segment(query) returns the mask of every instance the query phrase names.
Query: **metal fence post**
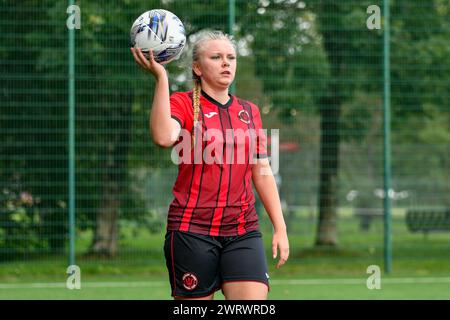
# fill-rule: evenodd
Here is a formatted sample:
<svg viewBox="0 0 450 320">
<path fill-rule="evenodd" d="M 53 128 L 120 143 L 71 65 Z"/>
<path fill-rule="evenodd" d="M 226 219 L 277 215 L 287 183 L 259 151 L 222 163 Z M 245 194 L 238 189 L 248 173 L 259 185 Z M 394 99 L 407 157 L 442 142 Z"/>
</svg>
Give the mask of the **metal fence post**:
<svg viewBox="0 0 450 320">
<path fill-rule="evenodd" d="M 75 32 L 74 28 L 68 28 L 68 49 L 69 53 L 68 68 L 68 101 L 69 105 L 68 126 L 68 149 L 69 154 L 68 165 L 69 184 L 68 188 L 69 194 L 68 193 L 69 201 L 68 209 L 69 219 L 69 265 L 75 265 Z M 74 0 L 68 0 L 69 6 L 74 4 Z"/>
<path fill-rule="evenodd" d="M 385 272 L 389 274 L 392 270 L 392 245 L 391 210 L 391 157 L 390 134 L 391 129 L 390 124 L 390 60 L 390 47 L 389 0 L 383 0 L 384 12 L 384 34 L 383 38 L 384 42 L 384 92 L 383 115 L 383 141 L 384 146 L 383 150 L 384 184 L 384 255 Z"/>
</svg>

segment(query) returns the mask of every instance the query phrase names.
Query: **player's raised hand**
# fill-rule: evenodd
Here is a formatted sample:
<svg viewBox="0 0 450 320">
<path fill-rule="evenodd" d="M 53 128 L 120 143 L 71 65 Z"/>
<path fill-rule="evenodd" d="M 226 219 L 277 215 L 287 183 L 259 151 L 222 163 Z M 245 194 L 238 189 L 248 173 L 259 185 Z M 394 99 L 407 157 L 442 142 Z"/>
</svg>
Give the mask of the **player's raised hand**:
<svg viewBox="0 0 450 320">
<path fill-rule="evenodd" d="M 135 60 L 144 70 L 148 71 L 154 75 L 157 79 L 162 76 L 166 76 L 166 72 L 163 66 L 163 64 L 165 64 L 169 62 L 169 61 L 163 63 L 159 63 L 154 60 L 153 51 L 149 49 L 149 58 L 147 59 L 142 52 L 141 49 L 131 48 L 130 48 L 132 53 Z"/>
</svg>

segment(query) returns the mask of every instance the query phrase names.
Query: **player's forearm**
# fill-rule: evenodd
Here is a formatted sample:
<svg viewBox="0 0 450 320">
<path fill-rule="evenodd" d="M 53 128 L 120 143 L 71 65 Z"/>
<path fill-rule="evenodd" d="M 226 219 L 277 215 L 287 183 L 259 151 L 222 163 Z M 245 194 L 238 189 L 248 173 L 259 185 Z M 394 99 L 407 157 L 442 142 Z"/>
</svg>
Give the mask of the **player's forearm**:
<svg viewBox="0 0 450 320">
<path fill-rule="evenodd" d="M 153 141 L 158 145 L 163 146 L 167 146 L 171 141 L 171 135 L 174 128 L 172 128 L 173 125 L 171 121 L 169 84 L 167 76 L 161 76 L 156 79 L 154 96 L 151 110 L 150 119 L 150 130 Z"/>
<path fill-rule="evenodd" d="M 283 215 L 279 196 L 275 180 L 273 175 L 259 175 L 253 178 L 253 182 L 260 198 L 269 216 L 274 227 L 274 231 L 281 231 L 286 230 L 286 226 Z"/>
</svg>

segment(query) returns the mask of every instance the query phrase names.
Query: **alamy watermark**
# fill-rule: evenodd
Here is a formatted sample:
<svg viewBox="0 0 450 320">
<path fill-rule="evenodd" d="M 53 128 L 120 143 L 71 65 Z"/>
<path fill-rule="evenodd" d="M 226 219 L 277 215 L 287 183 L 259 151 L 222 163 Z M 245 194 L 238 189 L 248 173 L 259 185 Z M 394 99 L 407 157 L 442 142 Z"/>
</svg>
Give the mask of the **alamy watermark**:
<svg viewBox="0 0 450 320">
<path fill-rule="evenodd" d="M 192 134 L 189 130 L 181 129 L 178 139 L 171 152 L 171 160 L 175 164 L 256 164 L 258 159 L 267 158 L 270 165 L 270 169 L 266 166 L 261 168 L 261 175 L 276 175 L 279 170 L 279 129 L 274 129 L 270 130 L 270 156 L 267 143 L 268 129 L 226 129 L 224 135 L 222 130 L 212 128 L 202 132 L 201 128 L 196 129 L 195 140 L 195 148 L 193 143 Z"/>
<path fill-rule="evenodd" d="M 377 289 L 381 289 L 381 271 L 379 266 L 377 265 L 371 265 L 366 269 L 367 274 L 371 274 L 368 278 L 366 282 L 366 285 L 369 290 Z"/>
<path fill-rule="evenodd" d="M 81 289 L 81 270 L 79 266 L 75 265 L 71 265 L 67 268 L 66 272 L 68 275 L 66 282 L 66 287 L 71 290 L 76 289 Z"/>
<path fill-rule="evenodd" d="M 69 16 L 66 21 L 66 25 L 69 30 L 78 29 L 82 28 L 81 27 L 81 11 L 79 6 L 77 5 L 70 5 L 69 7 L 68 5 L 66 12 Z"/>
<path fill-rule="evenodd" d="M 367 28 L 370 30 L 377 29 L 381 29 L 381 11 L 379 6 L 375 5 L 370 5 L 367 9 L 366 13 L 371 14 L 368 18 L 367 17 L 366 24 Z"/>
</svg>

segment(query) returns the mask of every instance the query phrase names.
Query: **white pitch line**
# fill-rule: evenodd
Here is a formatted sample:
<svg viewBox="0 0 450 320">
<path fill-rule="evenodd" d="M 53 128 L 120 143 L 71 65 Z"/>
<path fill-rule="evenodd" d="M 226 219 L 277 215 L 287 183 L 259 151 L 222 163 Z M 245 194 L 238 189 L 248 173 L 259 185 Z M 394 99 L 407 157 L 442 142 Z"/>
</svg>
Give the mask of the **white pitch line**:
<svg viewBox="0 0 450 320">
<path fill-rule="evenodd" d="M 297 286 L 320 285 L 366 285 L 366 279 L 352 278 L 340 278 L 336 279 L 300 279 L 278 280 L 270 280 L 270 286 L 287 285 Z M 163 287 L 169 285 L 167 281 L 151 281 L 143 282 L 139 281 L 125 282 L 97 282 L 81 281 L 81 288 L 109 288 L 132 287 Z M 384 284 L 443 284 L 450 283 L 450 277 L 443 277 L 397 278 L 388 278 L 384 279 L 382 276 L 381 281 Z M 16 284 L 0 283 L 0 289 L 31 289 L 54 288 L 66 288 L 66 283 L 61 283 L 30 283 Z"/>
<path fill-rule="evenodd" d="M 349 278 L 343 278 L 339 279 L 301 279 L 279 280 L 274 280 L 270 281 L 270 285 L 333 285 L 340 284 L 345 285 L 366 284 L 367 279 Z M 406 278 L 385 278 L 381 277 L 381 282 L 387 284 L 418 284 L 423 283 L 427 284 L 438 283 L 450 283 L 450 277 L 436 277 Z"/>
<path fill-rule="evenodd" d="M 81 287 L 88 288 L 108 288 L 131 287 L 146 287 L 165 286 L 166 282 L 159 281 L 147 282 L 95 282 L 81 281 Z M 23 288 L 25 289 L 29 288 L 33 289 L 52 288 L 66 288 L 66 283 L 32 283 L 14 284 L 10 284 L 0 283 L 0 289 L 19 289 Z"/>
</svg>

